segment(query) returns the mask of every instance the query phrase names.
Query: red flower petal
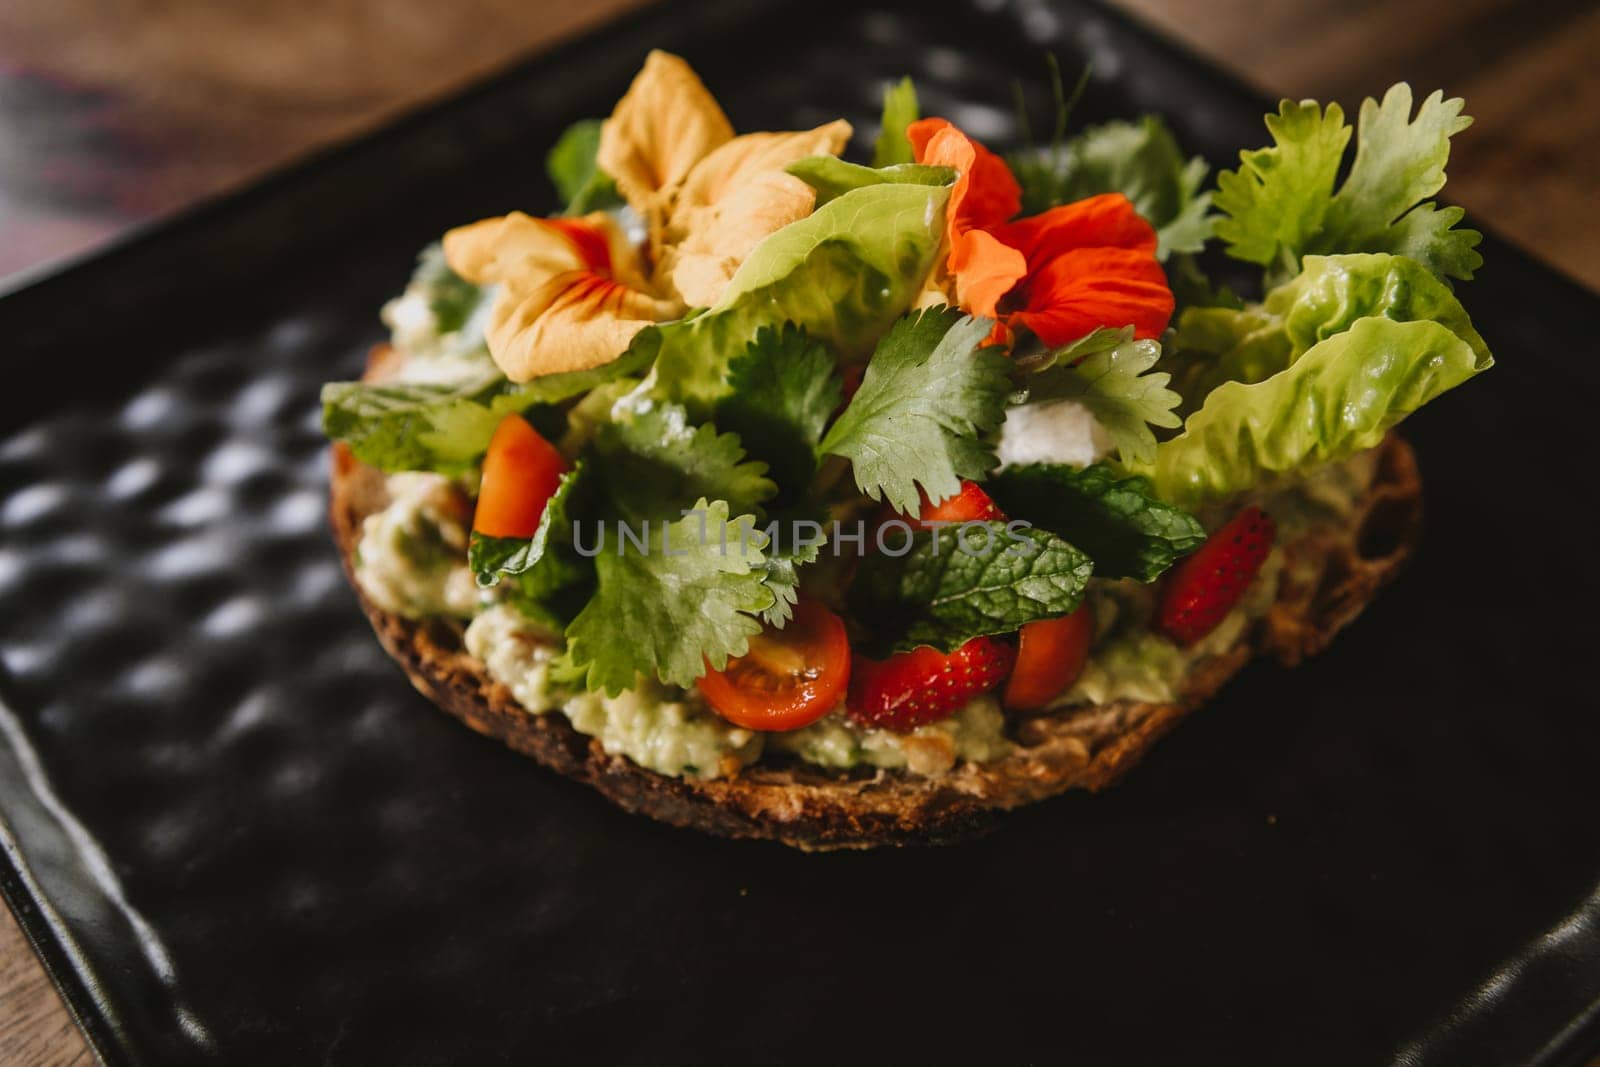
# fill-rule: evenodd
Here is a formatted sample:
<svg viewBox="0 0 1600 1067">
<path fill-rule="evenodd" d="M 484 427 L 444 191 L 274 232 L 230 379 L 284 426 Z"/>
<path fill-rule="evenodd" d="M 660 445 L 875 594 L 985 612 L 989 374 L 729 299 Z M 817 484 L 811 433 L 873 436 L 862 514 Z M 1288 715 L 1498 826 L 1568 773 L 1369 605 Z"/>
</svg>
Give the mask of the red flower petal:
<svg viewBox="0 0 1600 1067">
<path fill-rule="evenodd" d="M 1137 338 L 1157 338 L 1166 327 L 1174 310 L 1174 300 L 1161 267 L 1149 251 L 1107 247 L 1090 247 L 1061 252 L 1028 277 L 1021 289 L 1023 308 L 1009 316 L 1010 322 L 1027 326 L 1049 346 L 1065 345 L 1103 326 L 1118 327 L 1133 325 Z"/>
</svg>

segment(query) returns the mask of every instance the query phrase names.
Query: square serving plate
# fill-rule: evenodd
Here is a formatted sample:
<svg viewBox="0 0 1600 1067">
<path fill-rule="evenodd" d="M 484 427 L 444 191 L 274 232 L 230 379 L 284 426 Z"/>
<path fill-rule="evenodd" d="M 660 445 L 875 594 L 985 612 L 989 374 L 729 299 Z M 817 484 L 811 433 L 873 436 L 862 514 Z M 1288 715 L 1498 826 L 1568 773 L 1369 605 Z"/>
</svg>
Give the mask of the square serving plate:
<svg viewBox="0 0 1600 1067">
<path fill-rule="evenodd" d="M 1019 811 L 995 835 L 958 848 L 814 856 L 697 836 L 630 816 L 432 710 L 379 649 L 342 577 L 325 524 L 326 461 L 316 397 L 322 380 L 353 376 L 417 250 L 449 225 L 514 208 L 552 209 L 540 159 L 565 123 L 604 114 L 652 45 L 685 53 L 744 129 L 801 127 L 844 114 L 867 143 L 885 80 L 912 73 L 927 108 L 998 144 L 1015 139 L 1009 85 L 1023 77 L 1044 115 L 1044 51 L 1096 71 L 1079 121 L 1159 111 L 1189 148 L 1224 166 L 1262 139 L 1263 100 L 1092 3 L 719 2 L 656 8 L 529 63 L 506 77 L 0 300 L 6 383 L 0 401 L 0 885 L 96 1049 L 107 1062 L 422 1063 L 514 1060 L 832 1062 L 869 1056 L 981 1062 L 1576 1063 L 1593 1044 L 1600 1015 L 1600 726 L 1592 681 L 1597 552 L 1591 538 L 1598 299 L 1494 239 L 1465 297 L 1500 366 L 1408 423 L 1428 482 L 1429 531 L 1413 567 L 1324 655 L 1294 673 L 1256 664 L 1114 791 Z"/>
</svg>

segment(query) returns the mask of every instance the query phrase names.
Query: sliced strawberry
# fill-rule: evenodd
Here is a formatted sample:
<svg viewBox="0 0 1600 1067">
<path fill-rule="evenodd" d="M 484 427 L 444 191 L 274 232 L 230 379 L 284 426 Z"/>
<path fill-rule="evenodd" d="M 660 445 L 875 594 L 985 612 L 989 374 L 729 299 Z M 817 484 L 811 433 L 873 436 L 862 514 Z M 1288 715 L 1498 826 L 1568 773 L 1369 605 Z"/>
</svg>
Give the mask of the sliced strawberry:
<svg viewBox="0 0 1600 1067">
<path fill-rule="evenodd" d="M 1192 644 L 1215 628 L 1236 604 L 1259 571 L 1272 548 L 1276 532 L 1275 522 L 1258 507 L 1247 507 L 1206 540 L 1198 551 L 1178 565 L 1169 575 L 1157 614 L 1157 629 L 1179 644 Z"/>
<path fill-rule="evenodd" d="M 961 523 L 977 521 L 1004 521 L 1005 515 L 983 489 L 972 481 L 962 480 L 960 490 L 954 495 L 936 504 L 925 498 L 918 519 L 920 523 L 942 522 L 947 523 Z"/>
<path fill-rule="evenodd" d="M 858 656 L 853 660 L 847 706 L 851 718 L 864 726 L 905 731 L 950 717 L 976 696 L 998 685 L 1010 673 L 1016 654 L 1012 646 L 988 637 L 977 637 L 948 654 L 926 647 L 896 654 L 881 662 Z"/>
</svg>

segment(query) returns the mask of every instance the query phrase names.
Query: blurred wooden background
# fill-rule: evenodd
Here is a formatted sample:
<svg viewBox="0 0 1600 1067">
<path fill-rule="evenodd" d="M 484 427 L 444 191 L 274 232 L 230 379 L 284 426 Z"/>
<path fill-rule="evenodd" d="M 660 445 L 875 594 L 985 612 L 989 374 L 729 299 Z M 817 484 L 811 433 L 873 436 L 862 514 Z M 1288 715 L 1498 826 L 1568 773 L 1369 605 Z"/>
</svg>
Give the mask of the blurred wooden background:
<svg viewBox="0 0 1600 1067">
<path fill-rule="evenodd" d="M 0 278 L 97 246 L 137 222 L 161 216 L 384 121 L 639 4 L 645 0 L 273 0 L 269 3 L 225 4 L 206 0 L 12 0 L 0 5 Z M 1450 170 L 1450 197 L 1545 261 L 1600 289 L 1600 76 L 1600 5 L 1574 0 L 1112 0 L 1271 94 L 1341 100 L 1349 110 L 1396 79 L 1466 97 L 1477 124 L 1462 137 Z M 0 1063 L 60 1064 L 88 1062 L 88 1053 L 8 915 L 0 907 Z"/>
</svg>

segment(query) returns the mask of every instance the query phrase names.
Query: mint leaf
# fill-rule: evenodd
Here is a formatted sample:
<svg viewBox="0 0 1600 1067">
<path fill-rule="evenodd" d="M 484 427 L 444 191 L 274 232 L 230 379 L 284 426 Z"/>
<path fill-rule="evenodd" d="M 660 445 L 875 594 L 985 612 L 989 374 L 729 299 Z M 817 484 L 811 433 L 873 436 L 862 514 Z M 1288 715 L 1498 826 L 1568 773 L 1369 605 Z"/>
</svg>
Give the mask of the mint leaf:
<svg viewBox="0 0 1600 1067">
<path fill-rule="evenodd" d="M 691 425 L 681 405 L 665 404 L 641 411 L 628 418 L 604 424 L 596 434 L 594 448 L 599 458 L 596 468 L 603 480 L 608 514 L 628 521 L 676 518 L 699 497 L 723 501 L 737 514 L 759 513 L 761 503 L 773 496 L 776 486 L 765 476 L 766 464 L 746 460 L 738 435 L 720 434 L 712 424 Z"/>
<path fill-rule="evenodd" d="M 828 420 L 839 405 L 843 390 L 832 353 L 791 323 L 779 328 L 762 328 L 743 354 L 729 363 L 729 393 L 716 404 L 715 421 L 720 429 L 738 434 L 747 454 L 768 464 L 769 471 L 786 498 L 794 499 L 805 490 L 816 470 L 816 448 Z"/>
<path fill-rule="evenodd" d="M 602 125 L 601 120 L 582 120 L 568 127 L 547 155 L 546 169 L 561 199 L 566 205 L 565 214 L 572 216 L 619 206 L 623 203 L 612 179 L 600 170 L 597 161 Z"/>
<path fill-rule="evenodd" d="M 983 348 L 992 323 L 938 307 L 901 318 L 879 342 L 856 394 L 821 442 L 820 450 L 850 459 L 857 487 L 872 499 L 886 499 L 896 510 L 909 514 L 920 507 L 919 485 L 931 499 L 941 500 L 959 491 L 961 479 L 981 479 L 996 462 L 991 445 L 983 439 L 1002 422 L 1009 390 L 1009 360 L 996 348 Z"/>
<path fill-rule="evenodd" d="M 1088 556 L 1050 531 L 991 521 L 917 532 L 909 552 L 897 558 L 881 552 L 863 559 L 852 595 L 862 615 L 901 652 L 924 644 L 949 652 L 976 636 L 1012 632 L 1029 622 L 1067 614 L 1077 608 L 1094 567 Z"/>
<path fill-rule="evenodd" d="M 1157 499 L 1147 479 L 1118 476 L 1104 463 L 1080 469 L 1066 464 L 1041 464 L 1009 466 L 994 474 L 984 487 L 1007 515 L 1036 524 L 1061 536 L 1092 557 L 1095 576 L 1152 581 L 1179 559 L 1199 548 L 1206 538 L 1205 528 L 1192 515 Z"/>
<path fill-rule="evenodd" d="M 1269 281 L 1281 281 L 1295 274 L 1304 253 L 1391 252 L 1417 260 L 1441 277 L 1470 279 L 1482 261 L 1475 248 L 1482 238 L 1476 231 L 1452 228 L 1464 217 L 1462 211 L 1425 202 L 1443 188 L 1451 138 L 1471 124 L 1458 97 L 1447 100 L 1437 91 L 1425 98 L 1412 118 L 1413 97 L 1409 85 L 1400 82 L 1389 89 L 1381 103 L 1368 97 L 1361 107 L 1355 159 L 1336 194 L 1333 187 L 1351 132 L 1337 103 L 1324 110 L 1312 101 L 1281 103 L 1278 115 L 1266 118 L 1276 146 L 1242 153 L 1240 170 L 1219 174 L 1215 203 L 1227 216 L 1216 225 L 1233 256 L 1269 267 Z"/>
<path fill-rule="evenodd" d="M 747 515 L 731 519 L 727 502 L 699 500 L 694 512 L 672 523 L 652 523 L 649 549 L 643 550 L 610 529 L 595 560 L 597 592 L 566 629 L 567 647 L 562 667 L 580 676 L 588 689 L 615 695 L 634 686 L 638 675 L 654 676 L 672 685 L 689 686 L 704 673 L 708 659 L 715 670 L 725 668 L 728 658 L 746 653 L 749 638 L 762 630 L 757 614 L 772 608 L 774 593 L 765 583 L 767 568 L 760 535 Z"/>
<path fill-rule="evenodd" d="M 875 142 L 872 165 L 879 168 L 899 164 L 911 164 L 914 159 L 913 149 L 906 134 L 907 128 L 920 117 L 919 102 L 912 79 L 908 76 L 885 89 L 880 132 Z"/>
<path fill-rule="evenodd" d="M 1185 158 L 1169 128 L 1156 116 L 1147 116 L 1136 122 L 1118 121 L 1087 129 L 1064 144 L 1012 155 L 1010 163 L 1022 189 L 1023 213 L 1029 215 L 1099 194 L 1119 192 L 1128 197 L 1137 211 L 1158 231 L 1158 257 L 1164 260 L 1174 252 L 1199 252 L 1211 235 L 1214 218 L 1209 213 L 1211 195 L 1200 191 L 1210 168 L 1201 157 Z"/>
<path fill-rule="evenodd" d="M 1071 399 L 1087 407 L 1110 436 L 1123 461 L 1147 461 L 1153 456 L 1157 442 L 1150 426 L 1173 428 L 1181 424 L 1173 409 L 1182 401 L 1178 393 L 1166 388 L 1171 376 L 1168 372 L 1151 370 L 1162 354 L 1158 343 L 1152 340 L 1134 340 L 1132 327 L 1113 329 L 1103 327 L 1049 356 L 1049 363 L 1026 380 L 1024 393 L 1018 398 L 1029 403 Z"/>
<path fill-rule="evenodd" d="M 577 551 L 574 541 L 574 523 L 582 521 L 589 511 L 582 502 L 592 488 L 585 476 L 585 462 L 581 460 L 563 475 L 543 514 L 532 538 L 496 538 L 474 532 L 469 543 L 469 564 L 480 587 L 491 587 L 503 582 L 509 586 L 509 600 L 522 611 L 558 629 L 571 620 L 586 601 L 594 585 L 594 564 Z"/>
</svg>

